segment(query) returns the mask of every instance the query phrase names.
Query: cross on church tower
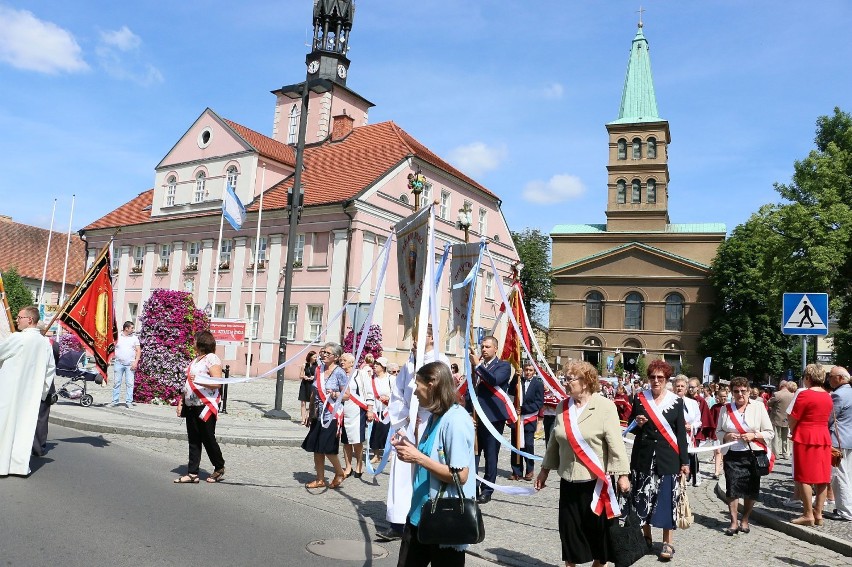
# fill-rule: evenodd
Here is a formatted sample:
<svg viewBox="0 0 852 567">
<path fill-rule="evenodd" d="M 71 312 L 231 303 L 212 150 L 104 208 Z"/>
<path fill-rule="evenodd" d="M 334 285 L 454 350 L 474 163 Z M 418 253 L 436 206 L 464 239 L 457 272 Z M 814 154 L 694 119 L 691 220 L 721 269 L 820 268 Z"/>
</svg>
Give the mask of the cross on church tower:
<svg viewBox="0 0 852 567">
<path fill-rule="evenodd" d="M 647 10 L 643 9 L 641 5 L 640 4 L 639 10 L 636 12 L 639 14 L 639 18 L 638 27 L 641 28 L 643 27 L 643 23 L 642 18 L 643 12 Z"/>
</svg>

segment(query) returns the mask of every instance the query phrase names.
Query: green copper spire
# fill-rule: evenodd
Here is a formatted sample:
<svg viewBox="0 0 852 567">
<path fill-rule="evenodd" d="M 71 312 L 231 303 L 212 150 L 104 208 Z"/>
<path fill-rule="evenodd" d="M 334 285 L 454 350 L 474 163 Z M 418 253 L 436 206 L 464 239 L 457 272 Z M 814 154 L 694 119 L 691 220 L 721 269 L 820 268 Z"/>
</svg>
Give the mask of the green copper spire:
<svg viewBox="0 0 852 567">
<path fill-rule="evenodd" d="M 639 28 L 633 40 L 631 50 L 618 118 L 609 124 L 624 124 L 661 121 L 658 113 L 651 69 L 648 43 L 643 34 L 641 20 Z"/>
</svg>

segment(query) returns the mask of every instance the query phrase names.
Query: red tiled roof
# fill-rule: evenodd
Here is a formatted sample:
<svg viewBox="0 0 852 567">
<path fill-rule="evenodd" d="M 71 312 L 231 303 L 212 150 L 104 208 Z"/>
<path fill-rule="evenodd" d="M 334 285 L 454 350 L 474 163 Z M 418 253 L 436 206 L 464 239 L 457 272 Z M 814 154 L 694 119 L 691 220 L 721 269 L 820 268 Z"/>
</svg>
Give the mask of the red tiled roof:
<svg viewBox="0 0 852 567">
<path fill-rule="evenodd" d="M 221 119 L 258 152 L 262 156 L 295 167 L 295 152 L 294 148 L 227 119 Z"/>
<path fill-rule="evenodd" d="M 14 267 L 22 277 L 40 280 L 43 274 L 45 254 L 49 235 L 51 231 L 5 219 L 0 219 L 0 272 Z M 46 277 L 46 281 L 57 282 L 62 281 L 67 239 L 67 234 L 54 231 L 50 240 L 50 252 Z M 72 284 L 78 283 L 83 278 L 86 259 L 86 245 L 77 234 L 72 234 L 68 254 L 68 268 L 66 282 Z"/>
<path fill-rule="evenodd" d="M 302 180 L 305 191 L 305 206 L 337 203 L 352 199 L 404 160 L 414 156 L 444 171 L 496 199 L 496 195 L 446 162 L 391 121 L 356 128 L 344 139 L 336 142 L 326 141 L 320 144 L 306 147 Z M 150 189 L 129 202 L 87 226 L 84 230 L 100 229 L 182 218 L 214 215 L 219 213 L 207 211 L 151 218 L 150 213 L 154 190 Z M 264 156 L 296 166 L 292 148 L 231 121 L 223 119 L 233 129 Z M 264 206 L 267 211 L 287 207 L 287 189 L 293 186 L 292 174 L 265 192 Z M 246 207 L 248 211 L 258 211 L 260 201 L 256 199 Z"/>
<path fill-rule="evenodd" d="M 402 161 L 409 157 L 414 156 L 447 172 L 496 199 L 494 194 L 443 160 L 391 121 L 355 128 L 344 140 L 336 142 L 326 141 L 319 145 L 307 147 L 305 151 L 305 167 L 302 177 L 302 183 L 305 188 L 305 206 L 341 202 L 353 198 Z M 284 208 L 287 204 L 287 189 L 292 186 L 292 175 L 267 192 L 264 198 L 264 207 L 268 209 Z M 247 210 L 256 211 L 259 205 L 256 200 Z"/>
</svg>

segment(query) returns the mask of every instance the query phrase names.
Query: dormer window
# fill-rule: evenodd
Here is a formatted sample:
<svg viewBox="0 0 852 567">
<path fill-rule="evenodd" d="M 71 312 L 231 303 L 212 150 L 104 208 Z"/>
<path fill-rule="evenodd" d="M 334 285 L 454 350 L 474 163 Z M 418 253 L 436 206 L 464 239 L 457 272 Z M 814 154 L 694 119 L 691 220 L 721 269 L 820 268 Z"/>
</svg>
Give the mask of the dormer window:
<svg viewBox="0 0 852 567">
<path fill-rule="evenodd" d="M 236 191 L 238 172 L 236 166 L 231 165 L 227 170 L 226 174 L 226 186 L 230 186 L 234 190 Z"/>
<path fill-rule="evenodd" d="M 165 206 L 168 207 L 174 206 L 175 202 L 176 188 L 176 176 L 170 176 L 167 181 L 168 184 L 166 189 L 165 202 Z"/>
<path fill-rule="evenodd" d="M 657 155 L 656 142 L 656 137 L 650 137 L 647 142 L 647 159 L 656 159 Z"/>
<path fill-rule="evenodd" d="M 632 157 L 635 161 L 641 159 L 641 153 L 642 153 L 641 149 L 642 143 L 640 138 L 634 138 L 632 142 Z"/>
<path fill-rule="evenodd" d="M 194 201 L 192 202 L 198 203 L 203 202 L 206 194 L 206 174 L 202 171 L 197 174 L 196 179 L 196 185 L 194 193 Z"/>
<path fill-rule="evenodd" d="M 617 160 L 626 160 L 627 152 L 627 143 L 626 139 L 618 139 L 617 146 Z"/>
</svg>

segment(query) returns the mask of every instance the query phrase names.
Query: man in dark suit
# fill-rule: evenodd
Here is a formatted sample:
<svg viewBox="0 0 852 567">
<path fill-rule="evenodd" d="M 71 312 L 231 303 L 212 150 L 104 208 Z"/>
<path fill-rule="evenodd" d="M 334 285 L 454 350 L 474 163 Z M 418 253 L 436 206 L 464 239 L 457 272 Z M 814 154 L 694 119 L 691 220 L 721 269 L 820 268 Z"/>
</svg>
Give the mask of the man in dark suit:
<svg viewBox="0 0 852 567">
<path fill-rule="evenodd" d="M 510 395 L 517 397 L 519 387 L 521 392 L 519 418 L 522 422 L 523 436 L 523 451 L 529 454 L 534 454 L 534 435 L 536 430 L 538 414 L 544 403 L 544 386 L 542 380 L 536 375 L 536 371 L 532 362 L 527 362 L 520 377 L 516 376 L 512 379 L 509 388 Z M 507 479 L 516 481 L 521 480 L 532 481 L 534 472 L 534 460 L 513 453 L 511 457 L 512 474 Z M 518 424 L 511 424 L 511 436 L 513 446 L 518 447 Z M 526 467 L 526 474 L 523 473 L 524 463 Z M 514 406 L 518 407 L 517 398 Z"/>
<path fill-rule="evenodd" d="M 508 363 L 497 358 L 498 341 L 493 335 L 483 338 L 481 362 L 477 365 L 473 351 L 469 355 L 477 382 L 476 394 L 485 416 L 497 432 L 502 435 L 509 413 L 505 403 L 495 393 L 496 388 L 502 390 L 508 401 L 508 397 L 505 392 L 511 378 L 511 367 Z M 479 450 L 484 453 L 485 467 L 483 478 L 492 483 L 496 482 L 497 466 L 500 444 L 483 423 L 479 423 L 476 432 Z M 478 502 L 483 504 L 490 501 L 493 489 L 480 483 Z M 479 454 L 476 458 L 477 471 L 479 467 Z"/>
</svg>

